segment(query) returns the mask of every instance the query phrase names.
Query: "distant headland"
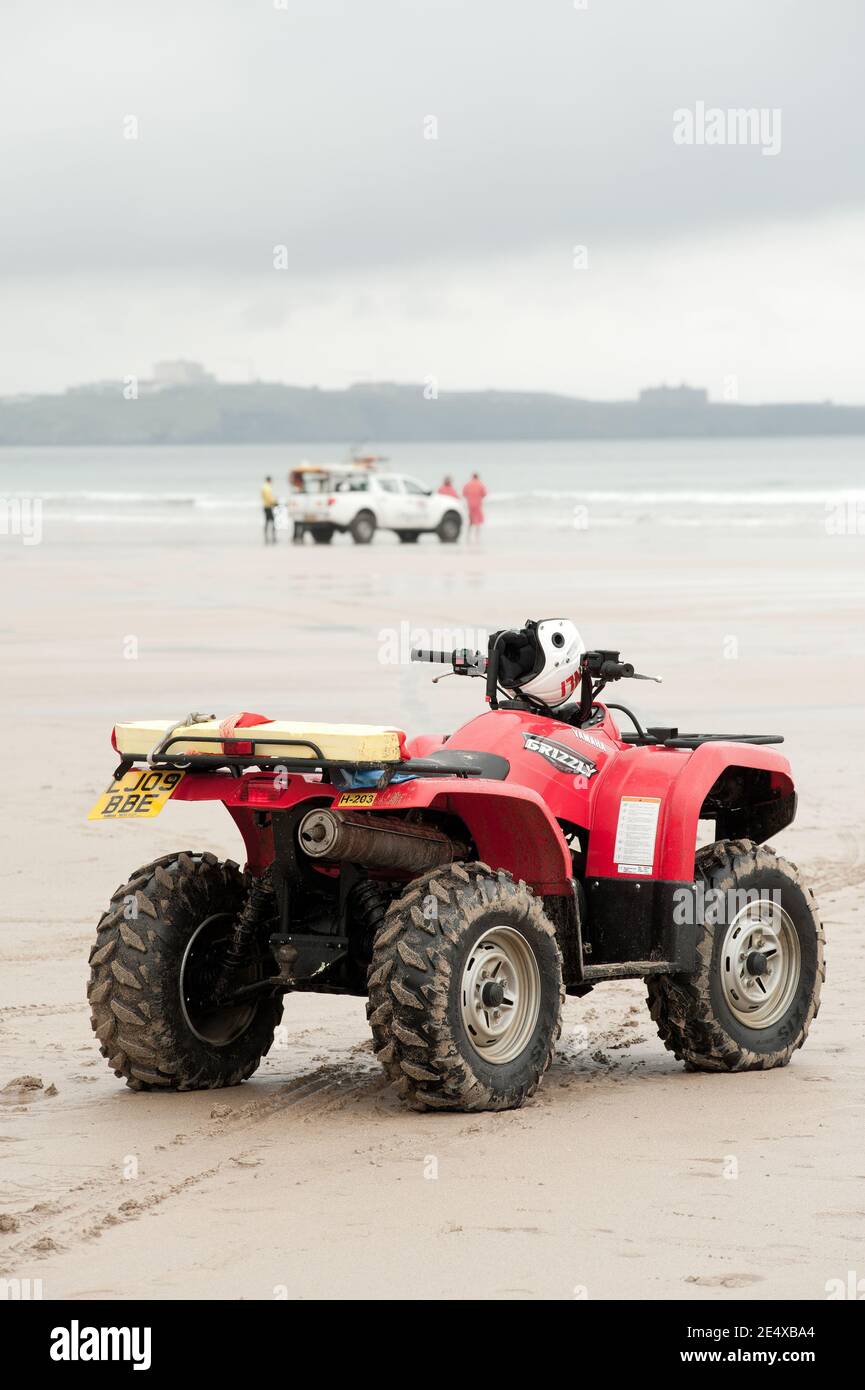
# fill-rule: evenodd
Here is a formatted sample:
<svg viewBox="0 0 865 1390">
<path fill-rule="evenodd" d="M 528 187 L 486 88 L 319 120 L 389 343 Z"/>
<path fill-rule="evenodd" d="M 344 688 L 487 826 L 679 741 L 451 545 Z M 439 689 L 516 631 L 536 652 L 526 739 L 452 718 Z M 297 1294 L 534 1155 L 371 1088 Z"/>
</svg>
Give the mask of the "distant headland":
<svg viewBox="0 0 865 1390">
<path fill-rule="evenodd" d="M 732 401 L 712 402 L 706 390 L 685 385 L 652 387 L 641 391 L 637 400 L 596 401 L 549 393 L 493 390 L 449 391 L 431 379 L 421 384 L 363 383 L 339 391 L 266 382 L 220 383 L 196 362 L 158 363 L 150 379 L 128 378 L 72 388 L 61 394 L 0 397 L 0 446 L 64 446 L 295 443 L 365 439 L 378 441 L 563 440 L 760 436 L 865 435 L 865 406 L 838 405 L 828 402 L 747 405 Z"/>
</svg>

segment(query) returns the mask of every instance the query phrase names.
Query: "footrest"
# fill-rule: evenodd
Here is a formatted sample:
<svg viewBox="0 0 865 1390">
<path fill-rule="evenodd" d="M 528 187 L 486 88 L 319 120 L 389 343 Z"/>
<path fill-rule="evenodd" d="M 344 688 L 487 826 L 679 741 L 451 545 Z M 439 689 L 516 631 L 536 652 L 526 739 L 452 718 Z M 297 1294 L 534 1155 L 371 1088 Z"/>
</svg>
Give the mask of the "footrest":
<svg viewBox="0 0 865 1390">
<path fill-rule="evenodd" d="M 291 934 L 273 934 L 269 940 L 270 948 L 279 967 L 282 978 L 288 984 L 306 980 L 339 959 L 348 950 L 348 938 L 341 936 L 328 936 L 321 934 Z"/>
</svg>

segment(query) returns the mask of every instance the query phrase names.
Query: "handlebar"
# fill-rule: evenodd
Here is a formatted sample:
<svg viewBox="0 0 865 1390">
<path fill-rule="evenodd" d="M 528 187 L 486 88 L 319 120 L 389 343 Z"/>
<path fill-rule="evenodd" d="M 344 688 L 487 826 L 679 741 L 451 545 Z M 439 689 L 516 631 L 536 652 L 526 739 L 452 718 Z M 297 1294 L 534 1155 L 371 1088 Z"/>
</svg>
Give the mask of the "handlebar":
<svg viewBox="0 0 865 1390">
<path fill-rule="evenodd" d="M 606 682 L 624 678 L 660 682 L 662 678 L 637 673 L 632 663 L 619 661 L 619 651 L 605 649 L 584 651 L 581 661 L 581 672 L 596 681 Z"/>
<path fill-rule="evenodd" d="M 488 657 L 483 653 L 465 648 L 449 651 L 430 649 L 412 649 L 410 655 L 411 661 L 426 662 L 453 666 L 453 674 L 466 676 L 470 675 L 481 676 L 486 673 Z M 434 678 L 439 681 L 442 676 Z"/>
<path fill-rule="evenodd" d="M 532 670 L 525 663 L 526 656 L 532 657 L 532 650 L 525 631 L 504 630 L 491 635 L 488 654 L 464 648 L 451 650 L 416 648 L 410 651 L 410 660 L 450 666 L 453 674 L 463 676 L 486 677 L 486 697 L 491 709 L 498 709 L 497 697 L 501 688 L 506 691 L 512 689 L 518 678 Z M 660 677 L 637 673 L 632 663 L 619 660 L 619 651 L 607 649 L 584 650 L 580 659 L 581 689 L 577 722 L 583 724 L 591 717 L 594 701 L 607 683 L 621 679 L 660 681 Z M 437 675 L 436 682 L 445 677 Z"/>
<path fill-rule="evenodd" d="M 600 677 L 605 680 L 616 680 L 622 678 L 632 678 L 635 674 L 633 664 L 614 660 L 605 660 L 600 667 Z"/>
<path fill-rule="evenodd" d="M 447 652 L 442 650 L 428 649 L 412 649 L 410 653 L 411 661 L 426 662 L 437 664 L 451 664 L 457 653 L 455 651 Z"/>
</svg>

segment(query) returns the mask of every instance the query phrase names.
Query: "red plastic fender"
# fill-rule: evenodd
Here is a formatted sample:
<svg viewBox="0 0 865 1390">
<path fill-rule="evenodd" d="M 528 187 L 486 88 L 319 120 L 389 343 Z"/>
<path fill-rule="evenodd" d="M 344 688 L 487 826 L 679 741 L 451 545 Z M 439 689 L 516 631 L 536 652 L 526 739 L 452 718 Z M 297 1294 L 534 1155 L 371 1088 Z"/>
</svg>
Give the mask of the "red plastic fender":
<svg viewBox="0 0 865 1390">
<path fill-rule="evenodd" d="M 494 868 L 505 868 L 518 879 L 523 878 L 538 894 L 570 894 L 572 866 L 569 849 L 558 825 L 539 793 L 528 788 L 477 778 L 439 777 L 402 782 L 375 793 L 375 801 L 363 809 L 377 812 L 405 812 L 414 808 L 429 808 L 456 815 L 465 823 L 483 862 Z M 174 801 L 222 801 L 243 837 L 249 869 L 257 874 L 273 860 L 272 832 L 255 824 L 255 813 L 289 808 L 305 800 L 327 803 L 340 796 L 337 789 L 312 777 L 290 776 L 282 787 L 270 773 L 248 774 L 236 779 L 228 773 L 187 773 L 174 794 Z"/>
<path fill-rule="evenodd" d="M 536 893 L 554 895 L 571 893 L 572 863 L 569 848 L 558 824 L 540 794 L 526 787 L 478 778 L 452 778 L 439 777 L 407 781 L 382 790 L 368 809 L 377 813 L 391 810 L 404 812 L 414 808 L 428 808 L 456 815 L 464 822 L 476 846 L 480 860 L 494 869 L 505 868 L 517 879 L 523 879 Z"/>
<path fill-rule="evenodd" d="M 233 819 L 243 839 L 249 870 L 258 875 L 273 859 L 273 841 L 271 827 L 256 824 L 256 813 L 290 808 L 305 800 L 328 803 L 336 794 L 336 789 L 317 778 L 294 775 L 288 777 L 283 785 L 270 773 L 247 773 L 237 779 L 228 773 L 203 773 L 187 772 L 172 797 L 172 801 L 221 801 Z"/>
<path fill-rule="evenodd" d="M 700 810 L 708 792 L 725 769 L 732 766 L 769 770 L 773 786 L 788 794 L 794 790 L 789 760 L 767 747 L 712 740 L 688 751 L 655 747 L 635 747 L 620 755 L 606 769 L 596 788 L 586 876 L 641 877 L 623 872 L 615 860 L 615 846 L 623 798 L 657 799 L 659 806 L 651 877 L 668 881 L 687 882 L 693 877 L 697 828 Z"/>
<path fill-rule="evenodd" d="M 441 751 L 447 735 L 418 735 L 407 742 L 405 750 L 407 758 L 421 758 L 434 751 Z"/>
</svg>

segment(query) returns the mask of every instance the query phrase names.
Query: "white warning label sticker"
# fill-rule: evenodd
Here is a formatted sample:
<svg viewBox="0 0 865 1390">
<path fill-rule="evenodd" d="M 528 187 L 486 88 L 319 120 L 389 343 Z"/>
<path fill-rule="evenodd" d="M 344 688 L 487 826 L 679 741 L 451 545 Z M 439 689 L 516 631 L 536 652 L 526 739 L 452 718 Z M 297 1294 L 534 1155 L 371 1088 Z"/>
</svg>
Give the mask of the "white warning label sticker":
<svg viewBox="0 0 865 1390">
<path fill-rule="evenodd" d="M 661 798 L 625 796 L 621 798 L 614 852 L 614 860 L 620 873 L 651 875 L 653 866 L 658 821 L 661 802 Z"/>
</svg>

